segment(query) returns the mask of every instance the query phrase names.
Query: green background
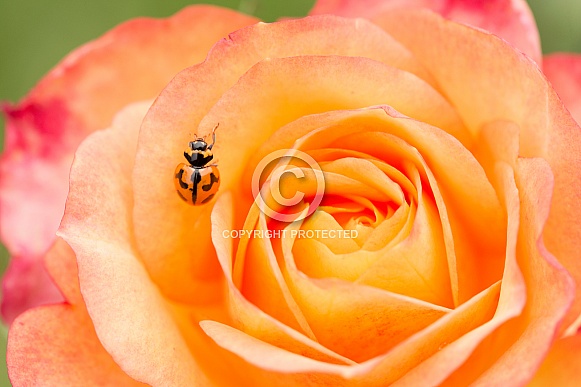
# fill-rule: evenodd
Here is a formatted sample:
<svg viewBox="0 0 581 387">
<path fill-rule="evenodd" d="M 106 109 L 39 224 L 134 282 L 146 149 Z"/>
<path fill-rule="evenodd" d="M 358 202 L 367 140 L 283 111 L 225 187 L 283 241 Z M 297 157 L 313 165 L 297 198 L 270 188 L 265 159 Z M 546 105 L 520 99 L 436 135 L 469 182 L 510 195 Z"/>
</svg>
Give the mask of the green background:
<svg viewBox="0 0 581 387">
<path fill-rule="evenodd" d="M 0 0 L 0 100 L 17 101 L 51 68 L 72 49 L 100 35 L 120 22 L 138 16 L 151 16 L 162 17 L 171 15 L 186 5 L 199 2 L 182 0 L 101 0 L 97 1 L 61 0 Z M 569 51 L 581 52 L 581 0 L 529 0 L 538 22 L 544 52 Z M 256 16 L 266 21 L 273 21 L 282 16 L 305 16 L 315 0 L 215 0 L 202 2 L 233 8 Z M 9 386 L 5 368 L 6 327 L 0 326 L 0 354 L 2 358 L 0 366 L 0 386 Z M 5 249 L 0 246 L 0 272 L 4 271 L 8 259 Z M 0 150 L 2 146 L 4 123 L 0 120 Z"/>
</svg>

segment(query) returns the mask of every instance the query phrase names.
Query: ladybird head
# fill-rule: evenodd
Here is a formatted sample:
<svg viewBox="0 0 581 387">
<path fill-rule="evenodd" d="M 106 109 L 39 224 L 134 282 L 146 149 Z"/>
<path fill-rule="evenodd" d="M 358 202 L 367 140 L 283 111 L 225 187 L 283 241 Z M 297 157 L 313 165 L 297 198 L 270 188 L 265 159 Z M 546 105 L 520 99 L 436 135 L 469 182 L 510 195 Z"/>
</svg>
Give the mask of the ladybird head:
<svg viewBox="0 0 581 387">
<path fill-rule="evenodd" d="M 206 150 L 208 146 L 206 142 L 203 139 L 199 138 L 194 141 L 191 141 L 189 144 L 189 148 L 193 151 L 204 151 Z"/>
</svg>

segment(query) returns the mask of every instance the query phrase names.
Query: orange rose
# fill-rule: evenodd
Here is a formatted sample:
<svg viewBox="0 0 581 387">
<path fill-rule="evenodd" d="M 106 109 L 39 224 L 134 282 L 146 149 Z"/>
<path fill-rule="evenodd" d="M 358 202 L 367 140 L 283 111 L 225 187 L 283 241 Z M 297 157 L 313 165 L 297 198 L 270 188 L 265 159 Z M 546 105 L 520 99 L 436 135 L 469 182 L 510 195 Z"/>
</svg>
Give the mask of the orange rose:
<svg viewBox="0 0 581 387">
<path fill-rule="evenodd" d="M 581 302 L 574 285 L 581 275 L 578 253 L 581 140 L 580 129 L 534 62 L 495 35 L 447 20 L 425 10 L 392 9 L 375 13 L 374 21 L 323 16 L 245 27 L 215 44 L 204 61 L 177 74 L 154 101 L 131 104 L 118 114 L 110 128 L 90 135 L 76 151 L 65 212 L 56 240 L 46 258 L 46 267 L 66 299 L 64 304 L 36 308 L 18 316 L 10 331 L 7 364 L 14 385 L 64 385 L 109 384 L 268 386 L 311 385 L 365 386 L 406 385 L 523 385 L 530 381 L 546 384 L 558 372 L 563 382 L 573 383 L 579 364 L 570 354 L 579 346 L 578 325 Z M 260 180 L 255 173 L 260 162 L 282 148 L 303 152 L 323 170 L 325 191 L 315 212 L 291 224 L 272 215 L 273 204 L 281 201 L 271 183 L 278 180 L 268 167 Z M 222 183 L 214 201 L 202 206 L 188 206 L 176 194 L 172 178 L 185 146 L 195 134 L 206 139 L 218 123 L 215 147 Z M 296 158 L 281 166 L 302 179 L 286 174 L 280 176 L 282 200 L 302 195 L 294 206 L 273 206 L 282 214 L 306 215 L 318 196 L 319 172 Z M 251 191 L 257 182 L 265 200 Z M 88 107 L 81 111 L 107 120 Z"/>
</svg>

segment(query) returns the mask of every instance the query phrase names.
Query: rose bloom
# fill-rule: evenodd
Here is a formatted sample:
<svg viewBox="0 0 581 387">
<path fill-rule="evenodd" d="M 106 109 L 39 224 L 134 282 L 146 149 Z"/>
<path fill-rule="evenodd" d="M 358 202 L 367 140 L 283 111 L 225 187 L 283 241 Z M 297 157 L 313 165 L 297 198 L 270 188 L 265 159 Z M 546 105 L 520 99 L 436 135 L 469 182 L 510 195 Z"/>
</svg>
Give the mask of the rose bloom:
<svg viewBox="0 0 581 387">
<path fill-rule="evenodd" d="M 525 1 L 358 1 L 320 0 L 309 17 L 266 24 L 234 11 L 195 5 L 166 20 L 139 19 L 127 22 L 69 55 L 17 105 L 6 107 L 8 141 L 1 162 L 0 196 L 2 237 L 13 258 L 4 282 L 3 316 L 11 324 L 7 358 L 9 375 L 14 386 L 51 385 L 257 386 L 516 385 L 575 385 L 581 371 L 579 326 L 581 265 L 581 132 L 573 117 L 581 120 L 581 60 L 575 56 L 541 57 L 537 29 Z M 296 222 L 282 222 L 263 213 L 252 192 L 253 173 L 264 157 L 282 149 L 294 149 L 313 157 L 324 172 L 325 192 L 317 211 Z M 218 123 L 214 151 L 220 173 L 220 188 L 210 203 L 191 207 L 176 194 L 173 178 L 186 146 L 196 135 L 210 142 L 212 130 Z M 282 196 L 304 193 L 302 201 L 289 209 L 304 215 L 316 196 L 319 180 L 316 171 L 295 160 L 286 166 L 304 178 L 282 177 Z M 353 238 L 278 236 L 249 238 L 250 232 L 314 230 L 355 231 Z M 249 231 L 236 238 L 226 236 L 233 230 Z"/>
</svg>

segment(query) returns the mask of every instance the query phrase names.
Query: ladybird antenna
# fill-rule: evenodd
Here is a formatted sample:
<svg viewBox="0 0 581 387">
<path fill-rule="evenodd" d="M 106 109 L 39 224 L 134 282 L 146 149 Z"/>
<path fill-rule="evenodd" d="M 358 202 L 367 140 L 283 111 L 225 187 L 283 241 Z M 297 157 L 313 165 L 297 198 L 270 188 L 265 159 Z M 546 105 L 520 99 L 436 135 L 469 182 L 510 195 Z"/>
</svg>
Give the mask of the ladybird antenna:
<svg viewBox="0 0 581 387">
<path fill-rule="evenodd" d="M 219 126 L 221 124 L 217 123 L 215 127 L 213 128 L 212 133 L 212 144 L 208 146 L 208 149 L 211 150 L 215 143 L 216 139 L 216 133 L 215 135 L 216 130 Z"/>
</svg>

